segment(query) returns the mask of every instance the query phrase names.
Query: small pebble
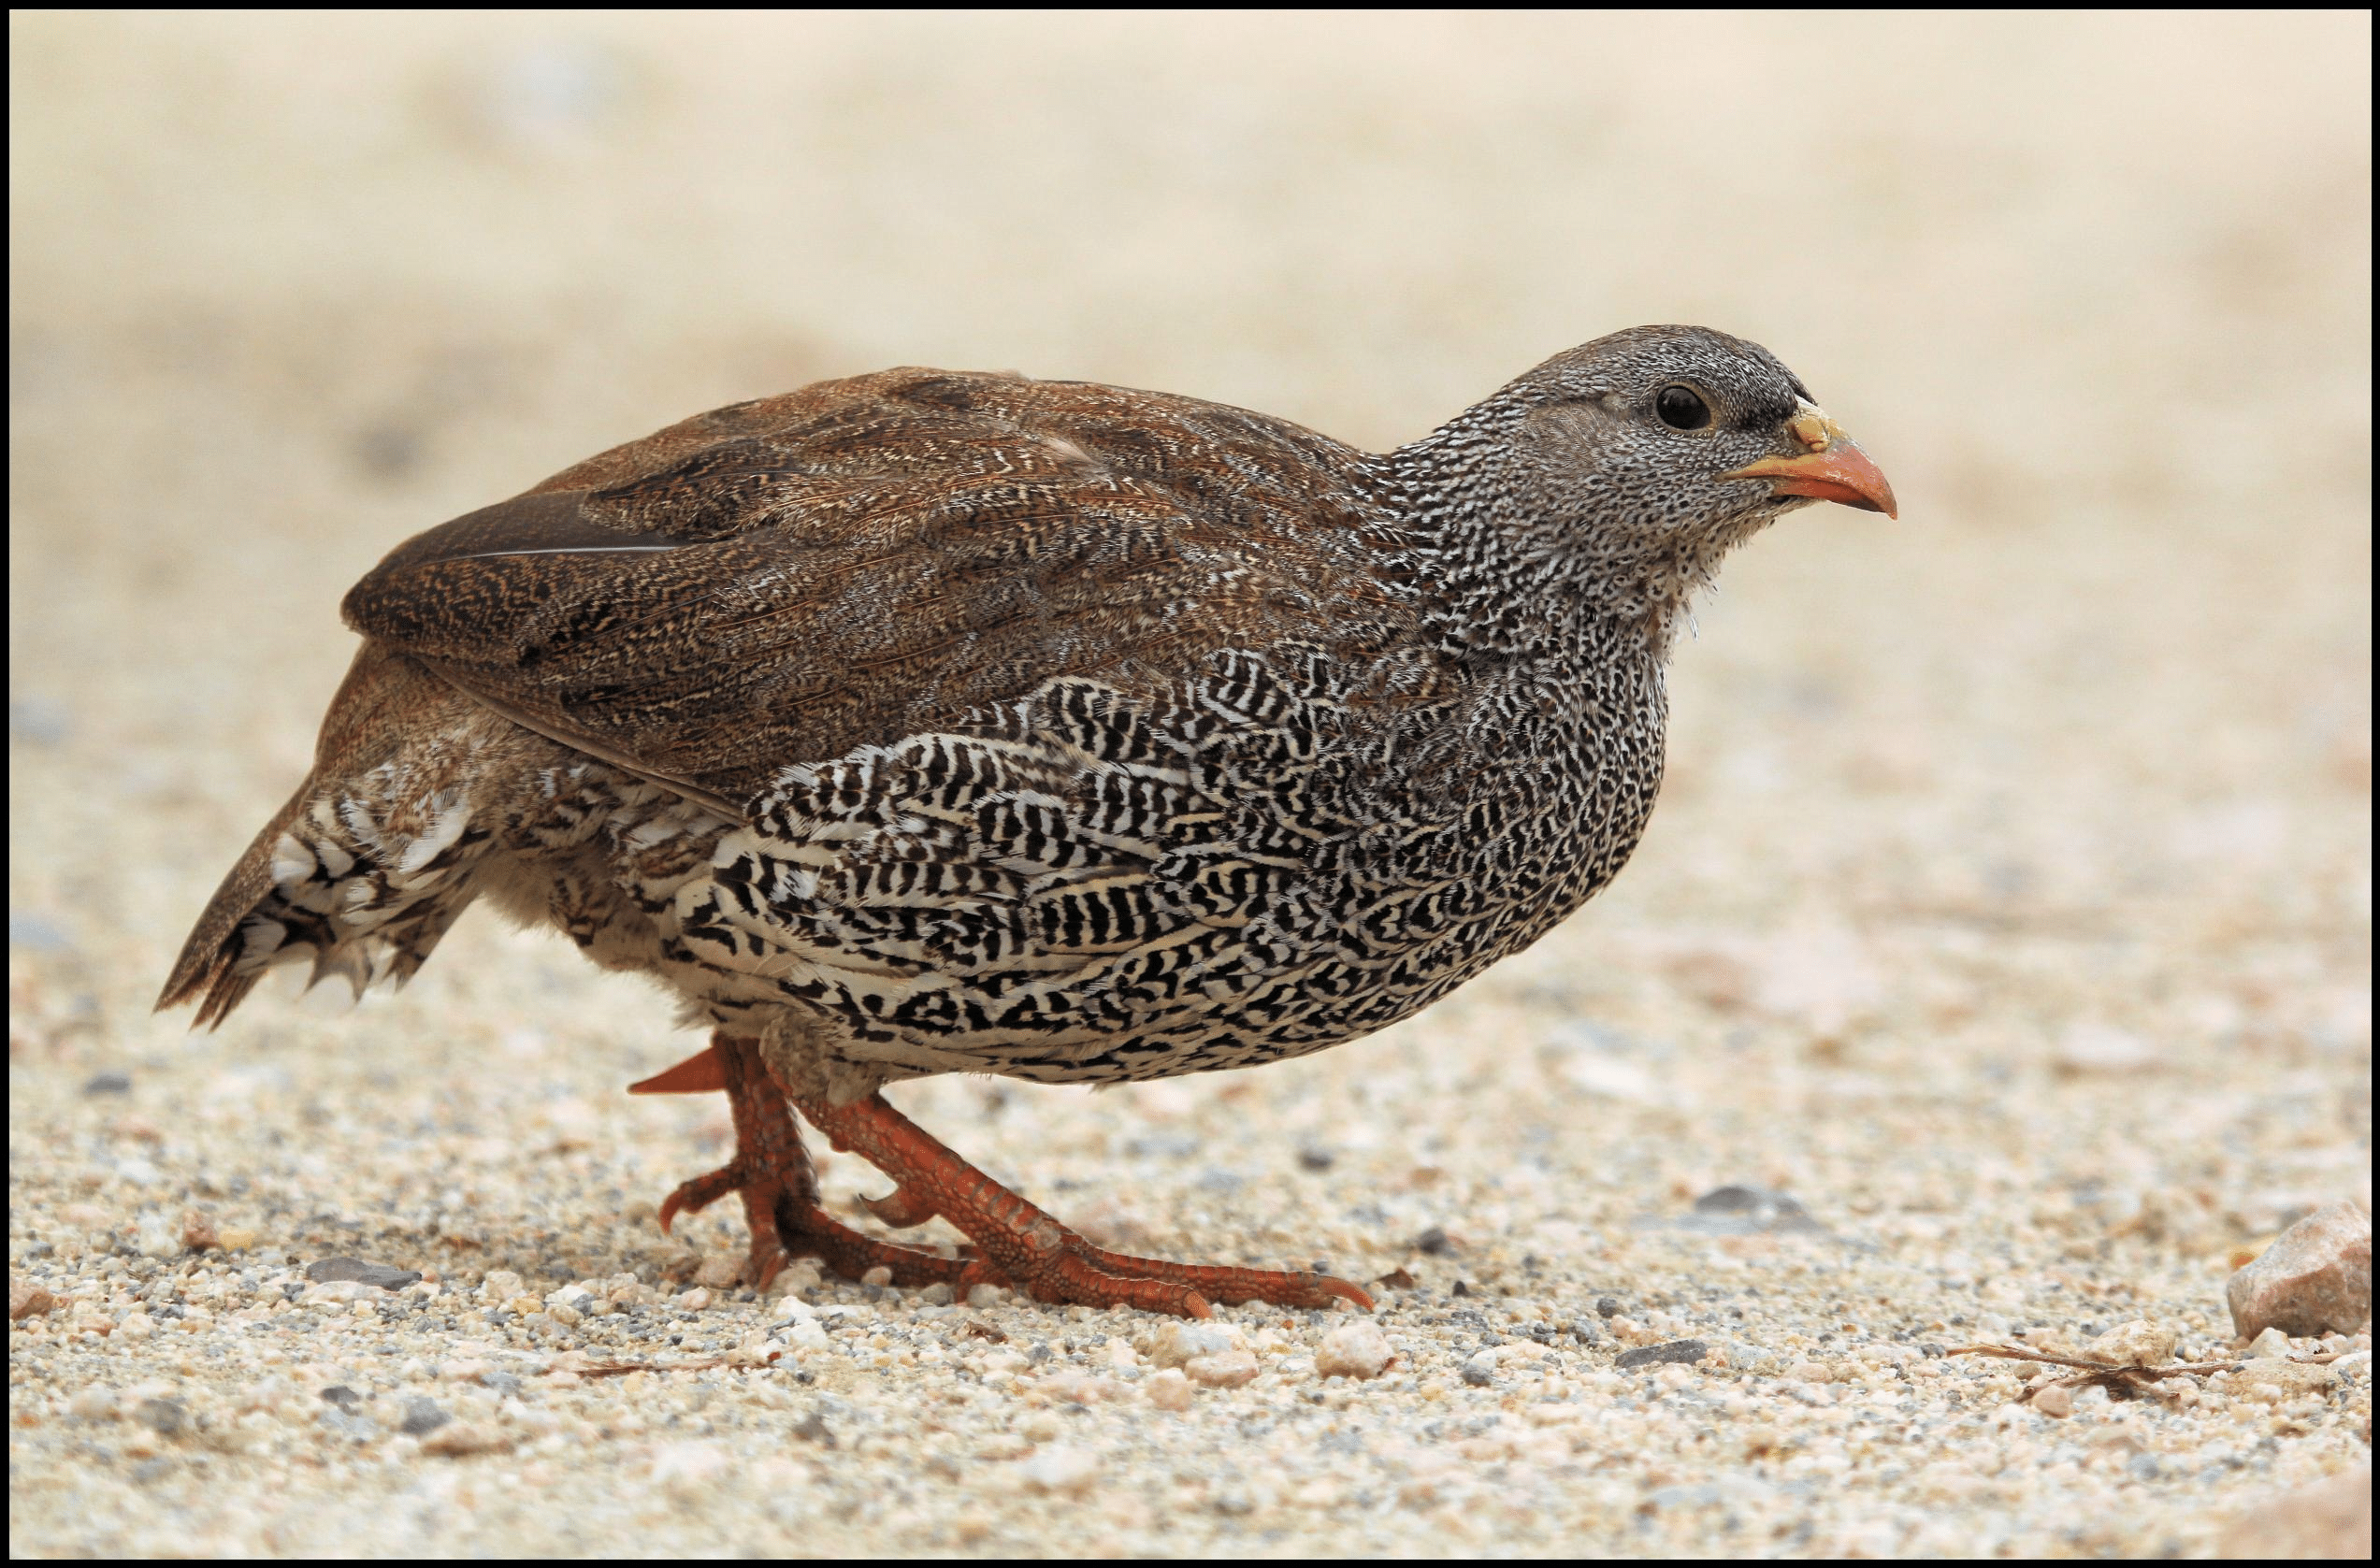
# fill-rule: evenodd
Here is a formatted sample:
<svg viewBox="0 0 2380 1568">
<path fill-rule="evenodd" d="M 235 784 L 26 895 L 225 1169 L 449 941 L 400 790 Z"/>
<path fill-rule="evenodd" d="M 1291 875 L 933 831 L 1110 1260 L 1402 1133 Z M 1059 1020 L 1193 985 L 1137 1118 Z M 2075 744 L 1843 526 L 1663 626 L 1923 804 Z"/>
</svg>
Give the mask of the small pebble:
<svg viewBox="0 0 2380 1568">
<path fill-rule="evenodd" d="M 185 1211 L 180 1219 L 180 1241 L 185 1250 L 202 1252 L 217 1248 L 221 1238 L 212 1217 L 200 1210 L 193 1208 Z"/>
<path fill-rule="evenodd" d="M 1824 1233 L 1824 1229 L 1796 1199 L 1785 1193 L 1763 1187 L 1733 1185 L 1715 1188 L 1695 1199 L 1690 1215 L 1673 1222 L 1675 1228 L 1713 1235 L 1751 1235 L 1764 1233 Z"/>
<path fill-rule="evenodd" d="M 2043 1415 L 2061 1419 L 2070 1417 L 2075 1409 L 2074 1389 L 2059 1385 L 2054 1384 L 2041 1388 L 2031 1397 L 2031 1405 Z"/>
<path fill-rule="evenodd" d="M 664 1445 L 655 1452 L 649 1478 L 682 1502 L 690 1499 L 733 1470 L 733 1460 L 721 1445 L 710 1442 L 684 1441 Z"/>
<path fill-rule="evenodd" d="M 713 1294 L 708 1288 L 697 1287 L 686 1291 L 677 1298 L 676 1304 L 683 1309 L 691 1312 L 702 1312 L 713 1304 Z"/>
<path fill-rule="evenodd" d="M 2336 1385 L 2339 1377 L 2332 1365 L 2305 1363 L 2279 1358 L 2250 1359 L 2229 1378 L 2230 1388 L 2273 1403 L 2310 1393 L 2324 1394 Z"/>
<path fill-rule="evenodd" d="M 1254 1353 L 1244 1350 L 1226 1350 L 1220 1352 L 1192 1357 L 1182 1365 L 1181 1370 L 1190 1381 L 1211 1388 L 1237 1388 L 1253 1380 L 1261 1368 Z"/>
<path fill-rule="evenodd" d="M 2091 1340 L 2084 1352 L 2087 1358 L 2128 1365 L 2160 1366 L 2171 1361 L 2178 1339 L 2173 1331 L 2136 1318 L 2121 1324 Z"/>
<path fill-rule="evenodd" d="M 70 1416 L 82 1420 L 100 1420 L 114 1419 L 121 1412 L 122 1403 L 120 1394 L 113 1388 L 92 1387 L 79 1390 L 69 1400 L 67 1409 Z"/>
<path fill-rule="evenodd" d="M 400 1290 L 423 1279 L 421 1272 L 404 1270 L 351 1258 L 339 1257 L 323 1259 L 309 1265 L 305 1271 L 308 1278 L 319 1285 L 351 1284 L 391 1291 Z M 519 1276 L 510 1275 L 516 1288 Z"/>
<path fill-rule="evenodd" d="M 718 1256 L 705 1259 L 693 1276 L 697 1284 L 716 1289 L 730 1287 L 738 1283 L 742 1275 L 743 1263 L 732 1257 Z"/>
<path fill-rule="evenodd" d="M 1040 1492 L 1078 1495 L 1088 1490 L 1100 1474 L 1099 1460 L 1088 1450 L 1069 1445 L 1048 1445 L 1022 1461 L 1017 1469 L 1026 1487 Z"/>
<path fill-rule="evenodd" d="M 416 1396 L 406 1401 L 398 1429 L 405 1435 L 424 1436 L 448 1424 L 454 1418 L 434 1401 L 426 1397 Z"/>
<path fill-rule="evenodd" d="M 149 1215 L 141 1217 L 137 1226 L 136 1247 L 144 1256 L 158 1259 L 166 1259 L 177 1257 L 186 1250 L 178 1225 L 158 1215 Z"/>
<path fill-rule="evenodd" d="M 489 1421 L 450 1421 L 440 1426 L 422 1439 L 422 1451 L 452 1458 L 508 1451 L 514 1446 L 511 1435 Z"/>
<path fill-rule="evenodd" d="M 141 1400 L 132 1412 L 136 1419 L 161 1436 L 171 1437 L 180 1434 L 188 1424 L 188 1410 L 180 1401 L 169 1398 L 154 1397 Z"/>
<path fill-rule="evenodd" d="M 1709 1346 L 1703 1340 L 1686 1339 L 1636 1347 L 1622 1353 L 1615 1359 L 1614 1366 L 1621 1371 L 1666 1363 L 1691 1364 L 1701 1360 L 1709 1351 Z"/>
<path fill-rule="evenodd" d="M 1179 1368 L 1160 1371 L 1143 1381 L 1143 1390 L 1148 1403 L 1162 1410 L 1178 1412 L 1190 1409 L 1194 1396 L 1190 1380 Z"/>
<path fill-rule="evenodd" d="M 45 1315 L 57 1309 L 63 1302 L 45 1287 L 12 1276 L 9 1287 L 9 1316 L 12 1322 Z"/>
<path fill-rule="evenodd" d="M 2135 1073 L 2158 1065 L 2159 1054 L 2151 1042 L 2130 1031 L 2085 1021 L 2070 1026 L 2061 1034 L 2053 1055 L 2053 1070 L 2063 1075 L 2100 1074 L 2119 1075 Z"/>
<path fill-rule="evenodd" d="M 975 1310 L 988 1310 L 1003 1304 L 1009 1298 L 1008 1292 L 1002 1287 L 986 1283 L 978 1283 L 969 1287 L 965 1304 Z"/>
<path fill-rule="evenodd" d="M 865 1286 L 880 1288 L 889 1287 L 893 1281 L 889 1266 L 878 1265 L 866 1270 L 861 1276 L 860 1283 Z"/>
<path fill-rule="evenodd" d="M 1459 1371 L 1464 1384 L 1474 1387 L 1488 1387 L 1493 1384 L 1493 1359 L 1487 1352 L 1474 1355 L 1464 1361 Z"/>
<path fill-rule="evenodd" d="M 1366 1380 L 1379 1376 L 1395 1356 L 1392 1348 L 1381 1329 L 1368 1317 L 1347 1322 L 1329 1331 L 1315 1351 L 1314 1366 L 1316 1374 L 1322 1378 L 1340 1377 Z"/>
<path fill-rule="evenodd" d="M 1181 1366 L 1192 1359 L 1248 1348 L 1245 1338 L 1235 1327 L 1214 1319 L 1168 1319 L 1156 1334 L 1149 1354 L 1150 1364 L 1160 1368 Z"/>
<path fill-rule="evenodd" d="M 84 1095 L 127 1094 L 133 1086 L 129 1074 L 119 1072 L 104 1072 L 92 1076 L 81 1086 Z"/>
</svg>

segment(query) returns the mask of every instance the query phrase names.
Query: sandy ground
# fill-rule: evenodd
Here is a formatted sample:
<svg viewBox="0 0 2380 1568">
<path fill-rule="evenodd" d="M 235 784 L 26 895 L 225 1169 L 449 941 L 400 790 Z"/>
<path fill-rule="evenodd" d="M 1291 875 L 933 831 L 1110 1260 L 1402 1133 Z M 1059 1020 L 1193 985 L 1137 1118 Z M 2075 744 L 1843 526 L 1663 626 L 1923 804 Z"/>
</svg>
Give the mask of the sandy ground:
<svg viewBox="0 0 2380 1568">
<path fill-rule="evenodd" d="M 2300 1214 L 2370 1192 L 2369 18 L 1870 20 L 324 19 L 11 18 L 10 1277 L 64 1303 L 11 1327 L 9 1545 L 14 1554 L 1083 1553 L 2199 1555 L 2263 1543 L 2280 1494 L 2369 1463 L 2369 1340 L 2317 1377 L 2040 1413 L 2013 1364 L 1940 1354 L 1982 1338 L 2064 1349 L 2143 1320 L 2198 1357 L 2228 1351 L 2227 1273 Z M 1386 1373 L 1325 1380 L 1316 1359 L 1349 1319 L 1238 1308 L 1191 1382 L 1160 1320 L 790 1279 L 769 1302 L 720 1283 L 743 1231 L 718 1210 L 663 1239 L 654 1202 L 728 1147 L 723 1105 L 619 1093 L 693 1047 L 660 996 L 482 916 L 464 922 L 411 990 L 329 1016 L 276 985 L 211 1038 L 147 1008 L 212 883 L 297 776 L 349 649 L 337 597 L 401 537 L 700 408 L 896 362 L 1015 368 L 1198 393 L 1390 445 L 1576 340 L 1653 320 L 1708 321 L 1778 349 L 1891 472 L 1904 518 L 1806 511 L 1743 554 L 1677 661 L 1670 783 L 1650 839 L 1616 888 L 1559 932 L 1417 1021 L 1307 1062 L 1105 1094 L 938 1080 L 893 1096 L 961 1149 L 1103 1239 L 1178 1257 L 1327 1264 L 1381 1287 Z M 306 1266 L 341 1256 L 426 1275 L 405 1288 L 310 1287 Z M 1621 1351 L 1686 1339 L 1702 1361 L 1621 1367 Z M 826 1178 L 838 1202 L 883 1184 L 845 1158 Z M 1794 1201 L 1724 1213 L 1729 1185 Z"/>
</svg>

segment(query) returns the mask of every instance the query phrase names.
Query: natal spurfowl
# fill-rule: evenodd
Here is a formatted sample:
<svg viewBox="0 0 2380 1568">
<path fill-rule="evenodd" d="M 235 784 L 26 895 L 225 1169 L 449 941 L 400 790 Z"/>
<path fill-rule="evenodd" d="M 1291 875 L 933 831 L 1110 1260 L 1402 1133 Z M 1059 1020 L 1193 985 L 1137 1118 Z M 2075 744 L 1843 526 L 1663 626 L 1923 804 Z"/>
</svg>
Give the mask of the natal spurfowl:
<svg viewBox="0 0 2380 1568">
<path fill-rule="evenodd" d="M 1356 1287 L 1317 1274 L 1180 1265 L 1104 1253 L 982 1175 L 887 1106 L 881 1085 L 951 1071 L 1061 1083 L 1136 1080 L 1251 1065 L 1335 1045 L 1405 1018 L 1555 926 L 1617 873 L 1643 831 L 1664 767 L 1665 664 L 1681 611 L 1731 547 L 1812 498 L 1893 512 L 1887 482 L 1767 350 L 1714 331 L 1672 325 L 1621 332 L 1550 360 L 1425 438 L 1381 455 L 1234 407 L 1102 385 L 906 367 L 703 413 L 412 539 L 348 594 L 344 617 L 366 640 L 324 724 L 313 771 L 232 870 L 196 927 L 161 998 L 219 1022 L 269 966 L 300 958 L 362 985 L 410 976 L 474 899 L 565 931 L 599 965 L 654 975 L 714 1032 L 709 1050 L 638 1088 L 728 1092 L 740 1141 L 734 1161 L 672 1194 L 661 1220 L 740 1190 L 751 1223 L 754 1283 L 804 1254 L 851 1275 L 882 1264 L 898 1283 L 1004 1281 L 1041 1299 L 1204 1315 L 1207 1300 L 1369 1303 Z M 976 1244 L 959 1260 L 864 1236 L 823 1213 L 787 1100 L 840 1147 L 858 1151 L 899 1184 L 873 1210 L 895 1227 L 941 1215 Z"/>
</svg>

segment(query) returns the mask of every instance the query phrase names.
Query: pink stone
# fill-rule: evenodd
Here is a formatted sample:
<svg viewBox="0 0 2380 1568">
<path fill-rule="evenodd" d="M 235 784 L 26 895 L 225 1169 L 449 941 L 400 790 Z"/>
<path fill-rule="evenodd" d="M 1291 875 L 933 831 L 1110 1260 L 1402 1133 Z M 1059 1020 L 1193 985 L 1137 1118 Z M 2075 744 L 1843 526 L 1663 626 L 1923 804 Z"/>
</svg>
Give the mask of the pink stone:
<svg viewBox="0 0 2380 1568">
<path fill-rule="evenodd" d="M 2231 1275 L 2227 1293 L 2237 1334 L 2249 1339 L 2270 1327 L 2295 1337 L 2317 1336 L 2330 1331 L 2349 1333 L 2360 1331 L 2371 1316 L 2371 1224 L 2369 1215 L 2353 1203 L 2336 1201 L 2304 1218 L 2286 1231 L 2264 1254 Z"/>
</svg>

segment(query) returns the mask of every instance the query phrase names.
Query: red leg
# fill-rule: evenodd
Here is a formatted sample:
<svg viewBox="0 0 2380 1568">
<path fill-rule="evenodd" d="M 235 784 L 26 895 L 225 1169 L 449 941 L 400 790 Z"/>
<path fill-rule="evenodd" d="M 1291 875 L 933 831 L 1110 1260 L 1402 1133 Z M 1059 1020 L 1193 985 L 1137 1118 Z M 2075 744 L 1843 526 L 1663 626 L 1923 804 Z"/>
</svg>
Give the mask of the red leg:
<svg viewBox="0 0 2380 1568">
<path fill-rule="evenodd" d="M 631 1093 L 726 1091 L 737 1137 L 737 1153 L 728 1165 L 682 1184 L 663 1203 L 658 1217 L 666 1233 L 679 1214 L 698 1212 L 731 1191 L 740 1193 L 752 1240 L 745 1275 L 755 1288 L 764 1288 L 792 1257 L 815 1256 L 840 1275 L 857 1279 L 874 1267 L 886 1267 L 899 1286 L 919 1286 L 940 1282 L 961 1286 L 988 1276 L 983 1270 L 965 1279 L 970 1263 L 876 1240 L 834 1221 L 820 1206 L 813 1169 L 783 1093 L 760 1059 L 753 1041 L 721 1035 L 700 1056 L 631 1086 Z"/>
<path fill-rule="evenodd" d="M 1124 1305 L 1195 1317 L 1210 1316 L 1209 1300 L 1231 1303 L 1260 1300 L 1284 1306 L 1320 1307 L 1342 1299 L 1370 1310 L 1372 1300 L 1354 1285 L 1321 1274 L 1183 1264 L 1125 1256 L 1097 1248 L 1039 1209 L 1000 1186 L 897 1112 L 877 1094 L 852 1104 L 837 1107 L 821 1099 L 797 1098 L 796 1105 L 840 1149 L 857 1152 L 894 1178 L 898 1188 L 887 1199 L 877 1201 L 908 1224 L 936 1213 L 976 1242 L 986 1266 L 975 1278 L 996 1270 L 1038 1300 L 1103 1306 Z"/>
</svg>

